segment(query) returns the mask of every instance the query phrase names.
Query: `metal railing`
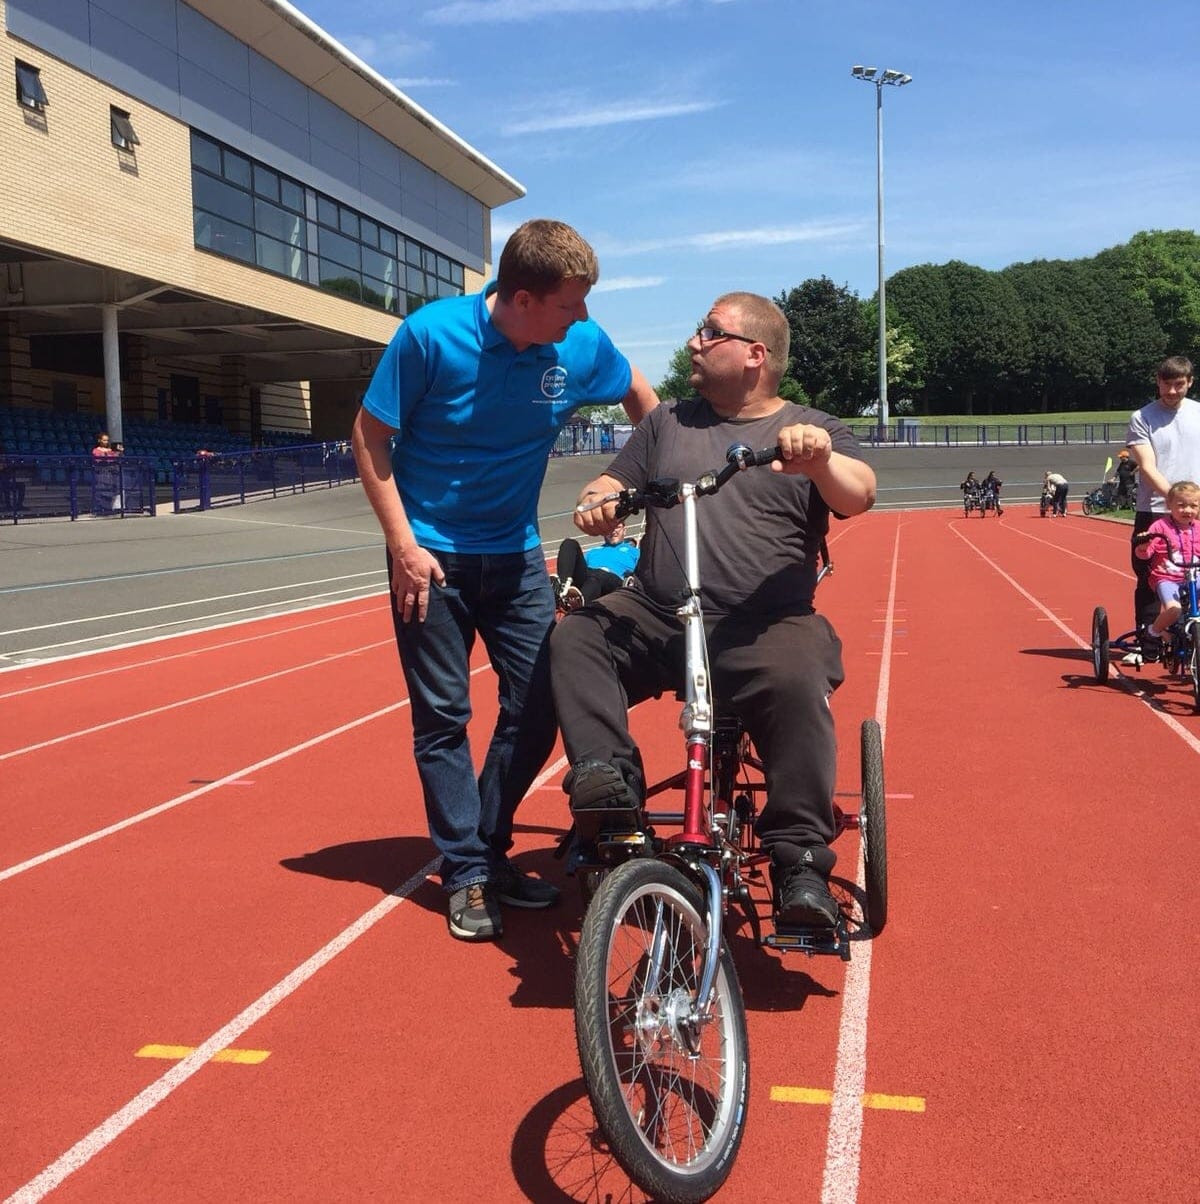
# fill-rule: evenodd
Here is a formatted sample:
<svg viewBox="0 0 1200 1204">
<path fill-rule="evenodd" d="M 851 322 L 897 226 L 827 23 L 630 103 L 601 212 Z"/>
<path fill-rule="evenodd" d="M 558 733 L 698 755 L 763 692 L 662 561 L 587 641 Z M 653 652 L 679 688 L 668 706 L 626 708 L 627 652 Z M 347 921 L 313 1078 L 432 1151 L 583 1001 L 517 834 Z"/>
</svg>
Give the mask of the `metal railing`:
<svg viewBox="0 0 1200 1204">
<path fill-rule="evenodd" d="M 5 455 L 0 458 L 0 521 L 11 523 L 68 518 L 73 521 L 83 518 L 118 518 L 155 515 L 155 491 L 154 460 L 130 456 L 95 459 L 89 455 Z"/>
<path fill-rule="evenodd" d="M 205 510 L 337 486 L 357 480 L 357 471 L 349 445 L 345 440 L 274 449 L 258 449 L 244 452 L 197 455 L 173 460 L 172 487 L 174 511 Z"/>
<path fill-rule="evenodd" d="M 944 424 L 922 423 L 901 418 L 881 429 L 878 425 L 861 419 L 847 419 L 847 425 L 861 442 L 869 446 L 1024 446 L 1078 444 L 1103 444 L 1124 445 L 1128 422 L 1031 423 L 982 422 L 978 424 Z"/>
</svg>

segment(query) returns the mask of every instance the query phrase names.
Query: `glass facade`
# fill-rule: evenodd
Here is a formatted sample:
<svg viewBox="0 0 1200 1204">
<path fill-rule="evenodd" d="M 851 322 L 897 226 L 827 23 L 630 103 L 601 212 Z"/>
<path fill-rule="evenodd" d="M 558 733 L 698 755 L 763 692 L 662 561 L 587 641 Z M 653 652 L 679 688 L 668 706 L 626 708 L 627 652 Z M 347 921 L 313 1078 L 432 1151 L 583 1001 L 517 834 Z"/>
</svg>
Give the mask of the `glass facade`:
<svg viewBox="0 0 1200 1204">
<path fill-rule="evenodd" d="M 196 246 L 405 317 L 428 300 L 464 292 L 464 266 L 325 195 L 194 130 L 191 134 L 194 236 Z"/>
</svg>

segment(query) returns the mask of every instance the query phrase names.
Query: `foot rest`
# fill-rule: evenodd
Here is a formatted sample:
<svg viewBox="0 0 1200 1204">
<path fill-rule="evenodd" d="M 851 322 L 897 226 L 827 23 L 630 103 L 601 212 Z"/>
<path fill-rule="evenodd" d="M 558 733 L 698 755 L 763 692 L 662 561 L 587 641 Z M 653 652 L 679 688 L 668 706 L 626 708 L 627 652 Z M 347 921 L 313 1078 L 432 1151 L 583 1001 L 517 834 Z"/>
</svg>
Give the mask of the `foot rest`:
<svg viewBox="0 0 1200 1204">
<path fill-rule="evenodd" d="M 843 920 L 839 919 L 836 928 L 808 928 L 791 926 L 777 927 L 775 931 L 766 936 L 763 943 L 782 952 L 802 952 L 811 956 L 816 954 L 837 955 L 844 961 L 850 961 L 850 950 L 848 937 Z"/>
</svg>

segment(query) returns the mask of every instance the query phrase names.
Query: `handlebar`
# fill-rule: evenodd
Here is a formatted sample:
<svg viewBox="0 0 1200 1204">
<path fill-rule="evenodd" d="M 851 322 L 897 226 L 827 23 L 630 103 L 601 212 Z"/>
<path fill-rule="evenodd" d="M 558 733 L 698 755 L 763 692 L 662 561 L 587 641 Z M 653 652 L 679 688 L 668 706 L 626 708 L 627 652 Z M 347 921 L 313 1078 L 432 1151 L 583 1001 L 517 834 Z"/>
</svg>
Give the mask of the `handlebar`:
<svg viewBox="0 0 1200 1204">
<path fill-rule="evenodd" d="M 677 478 L 659 478 L 650 481 L 640 489 L 625 489 L 607 494 L 591 502 L 582 503 L 575 508 L 577 513 L 585 513 L 612 502 L 616 503 L 615 517 L 620 518 L 639 512 L 647 507 L 670 508 L 682 501 L 685 487 Z M 756 451 L 744 444 L 737 443 L 727 450 L 725 466 L 705 472 L 692 484 L 695 494 L 701 496 L 715 493 L 736 474 L 749 468 L 766 465 L 783 458 L 780 446 Z"/>
</svg>

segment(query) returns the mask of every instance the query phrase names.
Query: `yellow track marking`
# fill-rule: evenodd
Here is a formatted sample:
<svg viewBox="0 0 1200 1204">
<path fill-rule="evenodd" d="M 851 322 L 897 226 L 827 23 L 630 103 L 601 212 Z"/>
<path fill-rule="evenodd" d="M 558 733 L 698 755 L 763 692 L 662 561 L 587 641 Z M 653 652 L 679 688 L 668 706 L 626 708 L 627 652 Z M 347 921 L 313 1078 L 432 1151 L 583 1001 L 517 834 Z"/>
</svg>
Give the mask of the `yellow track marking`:
<svg viewBox="0 0 1200 1204">
<path fill-rule="evenodd" d="M 876 1093 L 866 1093 L 860 1098 L 863 1108 L 917 1112 L 923 1113 L 926 1109 L 925 1097 L 891 1095 Z M 820 1105 L 829 1105 L 832 1101 L 833 1095 L 832 1090 L 800 1087 L 772 1086 L 770 1093 L 771 1101 Z"/>
<path fill-rule="evenodd" d="M 214 1062 L 226 1062 L 240 1064 L 258 1064 L 266 1060 L 270 1055 L 270 1051 L 263 1050 L 237 1049 L 228 1048 L 217 1052 L 210 1060 Z M 179 1045 L 149 1044 L 136 1051 L 136 1057 L 180 1060 L 191 1054 L 197 1048 Z"/>
</svg>

